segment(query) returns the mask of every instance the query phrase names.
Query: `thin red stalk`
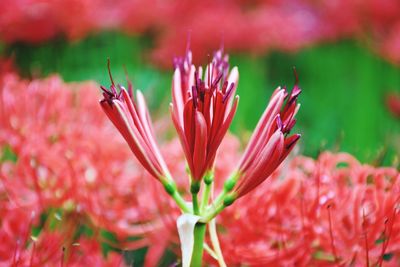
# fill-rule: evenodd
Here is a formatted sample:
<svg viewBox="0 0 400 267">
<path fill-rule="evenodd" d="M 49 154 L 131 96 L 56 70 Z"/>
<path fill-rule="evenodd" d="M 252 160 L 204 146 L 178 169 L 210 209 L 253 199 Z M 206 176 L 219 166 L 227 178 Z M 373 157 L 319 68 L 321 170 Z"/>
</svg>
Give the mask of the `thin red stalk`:
<svg viewBox="0 0 400 267">
<path fill-rule="evenodd" d="M 369 267 L 369 252 L 368 241 L 367 232 L 365 228 L 366 228 L 365 214 L 365 210 L 363 208 L 363 219 L 362 226 L 364 234 L 365 243 L 366 253 L 366 266 Z"/>
<path fill-rule="evenodd" d="M 13 267 L 17 266 L 16 257 L 17 259 L 17 254 L 19 246 L 19 238 L 16 243 L 16 245 L 13 256 L 13 260 L 12 265 Z"/>
<path fill-rule="evenodd" d="M 125 253 L 125 249 L 124 251 L 123 249 L 122 254 L 120 261 L 118 263 L 117 267 L 120 267 L 124 259 Z"/>
<path fill-rule="evenodd" d="M 332 228 L 331 211 L 330 213 L 331 204 L 327 206 L 328 211 L 329 225 L 329 231 L 330 235 L 331 243 L 332 252 L 334 256 L 334 260 L 336 264 L 338 259 L 334 242 L 334 241 L 333 233 Z"/>
<path fill-rule="evenodd" d="M 40 207 L 44 207 L 43 199 L 42 195 L 42 191 L 39 184 L 39 180 L 37 176 L 37 173 L 34 168 L 30 168 L 29 170 L 31 175 L 32 175 L 34 181 L 34 185 L 33 185 L 38 198 L 39 203 Z M 30 164 L 26 165 L 29 166 L 29 165 Z"/>
<path fill-rule="evenodd" d="M 65 247 L 62 247 L 62 251 L 60 261 L 60 267 L 63 267 L 64 265 L 64 259 L 65 251 Z"/>
<path fill-rule="evenodd" d="M 386 250 L 389 244 L 389 242 L 391 234 L 393 227 L 394 221 L 396 214 L 396 208 L 394 207 L 392 216 L 391 218 L 386 220 L 385 222 L 384 237 L 383 235 L 384 240 L 383 241 L 382 250 L 379 262 L 379 266 L 381 267 L 383 263 L 383 258 Z M 387 237 L 386 236 L 387 224 L 389 221 L 390 219 L 389 231 Z"/>
<path fill-rule="evenodd" d="M 33 265 L 34 254 L 35 252 L 36 247 L 36 243 L 34 240 L 32 250 L 30 261 L 30 262 L 29 266 L 32 267 Z"/>
<path fill-rule="evenodd" d="M 281 210 L 279 206 L 279 203 L 277 203 L 277 213 L 279 220 L 281 227 L 279 229 L 279 235 L 280 241 L 282 245 L 283 250 L 286 250 L 286 242 L 285 238 L 283 234 L 285 232 L 283 226 L 283 222 L 282 217 Z"/>
<path fill-rule="evenodd" d="M 114 85 L 114 81 L 111 73 L 110 66 L 110 60 L 108 57 L 107 62 L 107 66 L 109 75 L 112 85 Z"/>
<path fill-rule="evenodd" d="M 386 247 L 385 246 L 386 233 L 388 220 L 387 218 L 384 223 L 384 230 L 382 236 L 383 240 L 382 245 L 382 249 L 381 254 L 379 258 L 378 265 L 380 267 L 382 266 L 383 256 L 385 252 Z"/>
<path fill-rule="evenodd" d="M 304 216 L 304 185 L 302 180 L 301 183 L 301 187 L 300 204 L 300 212 L 302 228 L 302 230 L 303 232 L 305 227 Z"/>
</svg>

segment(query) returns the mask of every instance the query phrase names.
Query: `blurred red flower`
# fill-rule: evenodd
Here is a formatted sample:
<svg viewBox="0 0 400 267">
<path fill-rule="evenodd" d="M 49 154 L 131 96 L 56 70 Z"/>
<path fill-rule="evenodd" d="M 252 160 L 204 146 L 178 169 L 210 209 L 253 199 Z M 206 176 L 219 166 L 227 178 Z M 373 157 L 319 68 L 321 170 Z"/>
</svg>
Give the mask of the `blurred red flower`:
<svg viewBox="0 0 400 267">
<path fill-rule="evenodd" d="M 256 53 L 263 53 L 271 50 L 296 51 L 307 46 L 328 41 L 335 41 L 340 38 L 354 38 L 362 41 L 374 51 L 396 64 L 400 63 L 399 25 L 400 3 L 396 0 L 380 0 L 362 1 L 354 0 L 320 1 L 301 0 L 287 1 L 281 0 L 239 1 L 214 1 L 208 0 L 195 2 L 143 0 L 120 0 L 116 1 L 102 0 L 56 0 L 50 1 L 44 0 L 9 1 L 3 0 L 0 4 L 0 39 L 8 43 L 21 41 L 33 43 L 42 42 L 58 36 L 65 36 L 71 40 L 81 39 L 91 33 L 107 30 L 120 30 L 133 34 L 149 32 L 154 33 L 156 46 L 150 55 L 155 61 L 169 67 L 171 58 L 181 53 L 185 47 L 185 38 L 190 30 L 192 38 L 191 46 L 196 59 L 205 59 L 208 53 L 223 43 L 228 51 L 244 51 Z"/>
<path fill-rule="evenodd" d="M 97 101 L 97 85 L 91 83 L 67 84 L 55 76 L 40 80 L 29 81 L 18 78 L 15 74 L 4 74 L 0 86 L 0 145 L 1 149 L 0 178 L 0 263 L 7 265 L 18 264 L 28 266 L 58 266 L 62 259 L 67 266 L 95 265 L 100 266 L 117 266 L 124 261 L 121 255 L 110 253 L 106 259 L 101 255 L 100 242 L 104 241 L 97 233 L 100 227 L 116 234 L 117 243 L 112 245 L 123 250 L 149 247 L 146 257 L 146 266 L 156 266 L 166 249 L 179 253 L 175 221 L 180 213 L 175 204 L 162 189 L 161 185 L 134 161 L 129 150 L 102 113 Z M 249 265 L 256 266 L 288 266 L 367 265 L 398 266 L 400 259 L 400 216 L 399 212 L 400 174 L 396 169 L 370 166 L 362 164 L 348 154 L 333 154 L 324 152 L 316 160 L 301 156 L 289 158 L 262 184 L 221 213 L 217 220 L 222 251 L 229 266 Z M 217 192 L 223 189 L 223 182 L 238 165 L 241 146 L 238 139 L 228 134 L 220 146 L 222 153 L 216 154 L 215 177 Z M 176 180 L 178 190 L 182 192 L 188 185 L 184 169 L 185 156 L 180 147 L 178 138 L 161 145 L 161 154 L 167 154 L 166 165 Z M 60 226 L 53 230 L 44 225 L 41 233 L 32 239 L 32 227 L 40 226 L 40 215 L 55 209 L 63 211 L 61 218 L 49 219 L 59 221 Z M 93 236 L 82 235 L 74 240 L 74 235 L 81 222 L 93 228 Z M 162 120 L 154 126 L 163 132 L 171 131 L 170 126 Z M 288 118 L 280 111 L 281 125 L 290 125 Z M 208 256 L 207 261 L 213 265 L 215 260 Z M 161 233 L 165 241 L 158 242 Z M 135 241 L 129 240 L 134 235 Z"/>
<path fill-rule="evenodd" d="M 400 95 L 393 92 L 394 93 L 388 93 L 386 96 L 385 102 L 388 109 L 394 117 L 399 118 L 400 118 Z"/>
</svg>

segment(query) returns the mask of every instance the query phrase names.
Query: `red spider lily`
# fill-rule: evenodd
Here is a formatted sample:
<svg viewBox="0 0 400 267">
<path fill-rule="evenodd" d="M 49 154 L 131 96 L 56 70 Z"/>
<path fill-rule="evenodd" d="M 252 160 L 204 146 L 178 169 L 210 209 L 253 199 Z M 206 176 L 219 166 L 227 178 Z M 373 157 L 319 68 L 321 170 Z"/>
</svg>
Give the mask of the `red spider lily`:
<svg viewBox="0 0 400 267">
<path fill-rule="evenodd" d="M 400 118 L 400 95 L 395 93 L 391 93 L 386 95 L 386 105 L 389 110 L 392 114 L 394 116 L 397 118 Z"/>
<path fill-rule="evenodd" d="M 2 0 L 0 4 L 0 39 L 8 44 L 20 41 L 32 43 L 42 42 L 60 36 L 65 36 L 70 40 L 80 39 L 94 32 L 112 29 L 138 34 L 156 30 L 155 41 L 156 46 L 151 56 L 165 66 L 169 66 L 171 56 L 177 53 L 186 44 L 180 36 L 185 35 L 189 29 L 193 30 L 192 48 L 197 58 L 206 58 L 206 51 L 219 44 L 222 34 L 226 47 L 230 50 L 263 53 L 271 50 L 296 51 L 311 44 L 328 41 L 334 41 L 340 38 L 352 38 L 361 39 L 376 51 L 397 65 L 400 61 L 399 21 L 400 3 L 396 0 L 373 0 L 369 1 L 345 0 L 338 0 L 334 2 L 301 0 L 285 1 L 280 0 L 268 1 L 257 1 L 250 4 L 245 1 L 219 1 L 203 0 L 195 3 L 172 0 L 167 2 L 152 0 L 119 0 L 111 2 L 107 0 L 71 0 L 67 2 L 59 0 L 52 1 L 34 0 L 24 1 Z M 213 12 L 209 12 L 209 6 L 213 6 Z M 242 38 L 245 31 L 247 38 Z M 218 31 L 214 29 L 218 24 Z"/>
<path fill-rule="evenodd" d="M 170 177 L 169 171 L 159 150 L 156 143 L 148 110 L 145 100 L 141 92 L 137 91 L 136 102 L 134 101 L 132 92 L 133 90 L 130 81 L 128 91 L 118 84 L 119 92 L 117 90 L 110 72 L 110 77 L 112 84 L 109 89 L 102 87 L 104 98 L 99 102 L 104 111 L 122 135 L 139 161 L 150 174 L 157 179 L 164 180 Z"/>
<path fill-rule="evenodd" d="M 192 177 L 196 181 L 202 179 L 206 172 L 212 169 L 218 148 L 230 125 L 237 108 L 238 100 L 238 96 L 234 97 L 238 81 L 238 71 L 236 67 L 231 70 L 228 77 L 229 68 L 228 57 L 223 55 L 222 51 L 216 52 L 212 61 L 207 67 L 204 76 L 204 80 L 201 79 L 202 73 L 202 68 L 195 69 L 191 62 L 191 52 L 187 52 L 186 58 L 175 60 L 175 70 L 172 88 L 172 97 L 171 112 L 173 121 L 176 129 L 179 135 Z"/>
<path fill-rule="evenodd" d="M 296 77 L 296 83 L 290 95 L 286 91 L 286 89 L 277 88 L 274 93 L 249 142 L 239 165 L 239 173 L 240 177 L 235 189 L 235 194 L 239 197 L 245 195 L 265 180 L 280 164 L 287 156 L 300 138 L 299 134 L 288 136 L 291 130 L 296 123 L 295 116 L 299 108 L 297 102 L 297 98 L 301 91 L 297 84 L 297 75 Z"/>
<path fill-rule="evenodd" d="M 399 172 L 393 168 L 377 168 L 361 164 L 350 155 L 324 152 L 315 160 L 301 156 L 296 157 L 283 168 L 279 168 L 268 181 L 259 186 L 251 193 L 238 200 L 232 207 L 221 213 L 220 220 L 222 249 L 229 267 L 242 264 L 254 266 L 366 266 L 368 253 L 370 265 L 379 266 L 397 266 L 400 258 L 399 235 L 400 220 L 398 207 L 399 201 Z M 329 217 L 327 205 L 331 205 Z"/>
<path fill-rule="evenodd" d="M 149 192 L 144 190 L 143 175 L 145 171 L 136 161 L 132 161 L 131 152 L 121 136 L 117 135 L 95 99 L 98 95 L 98 86 L 92 82 L 66 84 L 57 76 L 32 81 L 24 80 L 13 74 L 0 74 L 2 80 L 0 84 L 0 216 L 0 265 L 12 266 L 13 255 L 20 266 L 59 266 L 63 243 L 52 244 L 48 237 L 40 237 L 33 250 L 32 243 L 27 244 L 25 240 L 30 239 L 32 225 L 38 226 L 39 215 L 53 208 L 78 211 L 96 225 L 113 231 L 118 235 L 124 230 L 126 235 L 141 235 L 153 230 L 155 225 L 162 225 L 152 204 L 148 202 Z M 82 263 L 85 256 L 88 261 L 92 256 L 100 261 L 103 257 L 100 250 L 90 252 L 82 249 L 82 243 L 76 250 L 80 261 L 74 266 L 91 265 Z M 40 248 L 48 245 L 54 251 L 55 263 L 46 252 Z M 16 158 L 3 157 L 3 149 L 9 150 Z M 139 203 L 147 203 L 147 207 L 143 206 L 142 210 L 138 212 Z M 30 218 L 32 210 L 37 215 L 34 221 Z M 64 265 L 73 266 L 71 257 Z M 137 225 L 144 222 L 151 222 L 142 227 Z M 120 221 L 112 220 L 120 215 Z M 131 241 L 126 247 L 133 246 Z M 75 234 L 71 232 L 69 238 Z M 91 264 L 97 266 L 101 264 Z"/>
</svg>

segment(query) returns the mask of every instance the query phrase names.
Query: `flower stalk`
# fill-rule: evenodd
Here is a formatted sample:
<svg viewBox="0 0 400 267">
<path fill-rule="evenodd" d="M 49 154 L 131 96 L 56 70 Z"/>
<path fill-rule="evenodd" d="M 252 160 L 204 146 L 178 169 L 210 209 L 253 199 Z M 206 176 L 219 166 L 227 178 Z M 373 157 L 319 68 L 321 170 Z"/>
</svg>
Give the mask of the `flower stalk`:
<svg viewBox="0 0 400 267">
<path fill-rule="evenodd" d="M 206 224 L 200 222 L 195 225 L 194 234 L 194 244 L 192 258 L 190 266 L 193 267 L 201 267 L 202 265 L 203 254 L 204 248 L 204 242 L 206 230 Z"/>
<path fill-rule="evenodd" d="M 110 88 L 101 87 L 104 93 L 100 104 L 106 114 L 125 139 L 133 153 L 146 170 L 163 185 L 165 190 L 173 199 L 184 214 L 178 220 L 178 225 L 182 246 L 190 246 L 185 248 L 183 266 L 201 267 L 207 226 L 211 222 L 209 230 L 210 238 L 221 266 L 225 266 L 216 231 L 216 216 L 242 196 L 246 195 L 268 178 L 287 156 L 300 138 L 299 134 L 289 135 L 296 122 L 295 116 L 299 108 L 297 98 L 301 91 L 298 85 L 298 79 L 295 71 L 296 82 L 292 91 L 288 93 L 285 88 L 278 87 L 274 92 L 259 122 L 256 127 L 240 161 L 224 184 L 223 188 L 215 200 L 212 199 L 214 186 L 214 168 L 219 147 L 231 123 L 237 108 L 239 97 L 235 96 L 239 75 L 237 67 L 229 69 L 228 56 L 221 51 L 216 52 L 212 61 L 206 68 L 204 74 L 201 67 L 197 68 L 192 64 L 191 52 L 187 51 L 186 57 L 175 60 L 175 69 L 172 86 L 172 102 L 170 106 L 172 120 L 178 134 L 186 160 L 190 184 L 189 192 L 192 198 L 192 203 L 187 203 L 180 193 L 157 145 L 148 110 L 143 95 L 138 90 L 134 99 L 132 83 L 128 80 L 128 89 L 115 85 L 109 68 L 111 84 Z"/>
</svg>

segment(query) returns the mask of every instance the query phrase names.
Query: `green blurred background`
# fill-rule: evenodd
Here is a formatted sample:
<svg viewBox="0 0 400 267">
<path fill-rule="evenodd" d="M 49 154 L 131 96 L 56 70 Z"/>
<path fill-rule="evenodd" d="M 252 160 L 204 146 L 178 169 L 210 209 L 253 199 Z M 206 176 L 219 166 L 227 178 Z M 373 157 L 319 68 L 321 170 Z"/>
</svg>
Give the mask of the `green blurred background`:
<svg viewBox="0 0 400 267">
<path fill-rule="evenodd" d="M 238 93 L 240 97 L 239 109 L 232 125 L 231 130 L 245 140 L 249 135 L 262 113 L 273 90 L 280 85 L 287 85 L 290 89 L 294 83 L 292 67 L 296 66 L 303 92 L 300 98 L 301 109 L 298 115 L 298 123 L 295 129 L 303 135 L 300 147 L 300 153 L 315 157 L 323 150 L 344 151 L 352 153 L 360 160 L 367 163 L 398 166 L 398 148 L 400 129 L 400 123 L 387 110 L 384 100 L 385 92 L 400 92 L 400 69 L 388 63 L 355 41 L 345 40 L 336 43 L 315 45 L 293 54 L 287 54 L 280 52 L 273 52 L 260 56 L 253 56 L 246 54 L 230 54 L 231 64 L 239 67 L 240 77 Z M 153 119 L 164 115 L 168 116 L 168 104 L 170 100 L 170 87 L 172 76 L 172 60 L 170 70 L 161 69 L 148 60 L 149 51 L 153 45 L 150 36 L 135 37 L 113 32 L 107 32 L 91 36 L 77 42 L 71 43 L 61 39 L 51 41 L 41 45 L 15 44 L 1 47 L 2 55 L 13 56 L 20 72 L 26 77 L 41 77 L 57 72 L 67 81 L 78 81 L 93 80 L 100 84 L 109 85 L 106 64 L 107 57 L 111 59 L 112 71 L 115 79 L 122 83 L 126 82 L 122 66 L 125 65 L 135 87 L 144 91 L 153 114 Z"/>
</svg>

